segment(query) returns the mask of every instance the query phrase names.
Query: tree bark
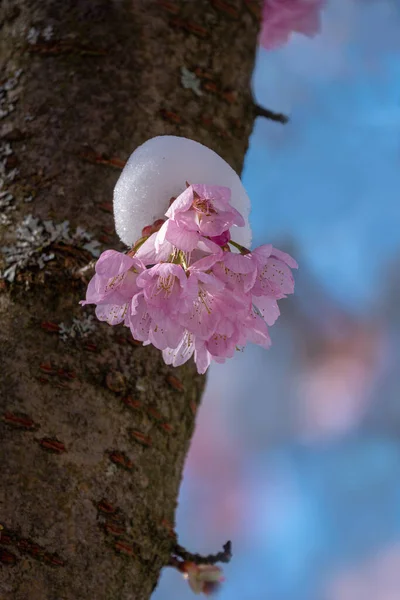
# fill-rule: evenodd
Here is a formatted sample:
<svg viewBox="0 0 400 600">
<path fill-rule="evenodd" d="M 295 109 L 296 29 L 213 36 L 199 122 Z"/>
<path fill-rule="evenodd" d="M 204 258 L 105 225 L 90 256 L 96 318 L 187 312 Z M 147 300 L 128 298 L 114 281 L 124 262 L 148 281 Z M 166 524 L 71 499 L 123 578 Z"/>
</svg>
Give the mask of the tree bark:
<svg viewBox="0 0 400 600">
<path fill-rule="evenodd" d="M 14 282 L 0 281 L 1 502 L 0 591 L 1 600 L 101 600 L 148 599 L 171 552 L 175 510 L 184 461 L 190 442 L 204 381 L 191 363 L 175 370 L 163 363 L 160 351 L 132 344 L 128 330 L 88 320 L 93 308 L 82 309 L 77 302 L 85 296 L 85 284 L 75 273 L 92 258 L 83 233 L 70 237 L 59 235 L 19 265 Z M 252 2 L 96 0 L 4 0 L 0 8 L 0 45 L 2 205 L 1 246 L 14 247 L 21 222 L 31 213 L 37 219 L 31 229 L 51 220 L 50 229 L 67 219 L 72 233 L 80 226 L 108 247 L 123 249 L 114 234 L 110 203 L 120 168 L 134 148 L 155 135 L 172 134 L 193 138 L 214 149 L 240 172 L 253 121 L 250 85 L 259 25 Z M 182 86 L 181 67 L 196 73 L 197 91 Z"/>
</svg>

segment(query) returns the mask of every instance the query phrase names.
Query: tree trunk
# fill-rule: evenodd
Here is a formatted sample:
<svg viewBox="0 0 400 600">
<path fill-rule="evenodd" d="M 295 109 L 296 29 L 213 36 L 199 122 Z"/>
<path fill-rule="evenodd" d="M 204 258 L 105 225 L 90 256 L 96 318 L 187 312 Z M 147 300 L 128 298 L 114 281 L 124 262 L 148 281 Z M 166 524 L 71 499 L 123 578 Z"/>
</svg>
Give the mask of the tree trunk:
<svg viewBox="0 0 400 600">
<path fill-rule="evenodd" d="M 2 183 L 0 233 L 4 253 L 3 278 L 0 294 L 1 487 L 0 594 L 1 600 L 101 600 L 148 599 L 170 554 L 179 486 L 205 379 L 196 373 L 193 362 L 177 369 L 164 365 L 160 352 L 149 347 L 135 346 L 126 327 L 112 327 L 91 319 L 93 308 L 82 309 L 78 303 L 85 295 L 85 284 L 76 273 L 92 259 L 93 239 L 101 240 L 101 248 L 122 248 L 114 233 L 111 209 L 112 191 L 124 161 L 139 144 L 160 133 L 190 137 L 214 149 L 240 172 L 253 122 L 250 83 L 259 25 L 252 2 L 117 0 L 4 0 L 0 8 L 0 137 Z M 181 67 L 197 73 L 194 86 L 186 88 L 181 83 Z M 55 227 L 69 219 L 69 231 Z"/>
</svg>

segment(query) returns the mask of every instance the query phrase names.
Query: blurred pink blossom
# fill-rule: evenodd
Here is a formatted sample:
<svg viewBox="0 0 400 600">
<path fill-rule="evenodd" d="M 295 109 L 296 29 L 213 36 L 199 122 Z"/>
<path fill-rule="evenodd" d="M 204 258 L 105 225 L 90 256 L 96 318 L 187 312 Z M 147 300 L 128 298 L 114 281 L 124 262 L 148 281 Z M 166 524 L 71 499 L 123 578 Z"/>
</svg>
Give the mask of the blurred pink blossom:
<svg viewBox="0 0 400 600">
<path fill-rule="evenodd" d="M 269 50 L 279 47 L 287 42 L 292 32 L 302 33 L 307 36 L 311 37 L 317 34 L 320 29 L 320 12 L 325 3 L 325 0 L 264 0 L 262 28 L 260 38 L 260 42 L 263 47 Z"/>
</svg>

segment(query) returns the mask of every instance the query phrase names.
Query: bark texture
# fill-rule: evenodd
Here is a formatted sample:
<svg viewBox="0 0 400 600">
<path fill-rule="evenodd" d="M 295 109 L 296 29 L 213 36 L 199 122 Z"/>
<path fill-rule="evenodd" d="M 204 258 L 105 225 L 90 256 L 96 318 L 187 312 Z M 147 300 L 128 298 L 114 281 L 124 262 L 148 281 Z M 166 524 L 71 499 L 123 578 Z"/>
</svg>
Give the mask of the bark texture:
<svg viewBox="0 0 400 600">
<path fill-rule="evenodd" d="M 169 557 L 179 485 L 204 382 L 191 363 L 175 370 L 164 365 L 159 351 L 131 344 L 129 331 L 99 323 L 83 326 L 94 310 L 78 306 L 86 287 L 73 273 L 92 258 L 79 235 L 70 240 L 60 235 L 44 248 L 37 248 L 12 283 L 0 280 L 0 390 L 1 398 L 0 477 L 1 485 L 0 596 L 2 600 L 148 600 Z M 80 225 L 105 247 L 122 248 L 114 235 L 111 207 L 112 191 L 121 167 L 133 149 L 151 137 L 166 133 L 186 136 L 210 146 L 240 172 L 253 120 L 250 86 L 259 23 L 254 2 L 119 0 L 4 0 L 0 6 L 0 153 L 2 181 L 0 243 L 8 248 L 16 243 L 17 228 L 28 214 L 57 225 L 68 218 L 72 232 Z M 197 92 L 181 85 L 181 67 L 197 73 Z"/>
</svg>

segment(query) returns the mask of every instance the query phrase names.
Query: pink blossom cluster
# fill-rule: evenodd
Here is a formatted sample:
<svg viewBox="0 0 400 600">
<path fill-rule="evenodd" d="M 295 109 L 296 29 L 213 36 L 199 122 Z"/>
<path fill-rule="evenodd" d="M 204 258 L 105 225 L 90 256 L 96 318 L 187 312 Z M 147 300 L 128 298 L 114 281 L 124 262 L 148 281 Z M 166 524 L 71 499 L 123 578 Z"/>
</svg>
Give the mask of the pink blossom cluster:
<svg viewBox="0 0 400 600">
<path fill-rule="evenodd" d="M 270 50 L 279 47 L 287 42 L 292 32 L 298 32 L 310 37 L 316 35 L 320 29 L 320 11 L 327 0 L 264 0 L 262 19 L 262 28 L 260 38 L 260 42 L 263 47 Z"/>
<path fill-rule="evenodd" d="M 187 188 L 172 203 L 165 215 L 167 219 L 157 221 L 143 230 L 143 236 L 127 254 L 111 250 L 105 251 L 96 263 L 96 272 L 89 284 L 84 304 L 96 304 L 96 314 L 99 320 L 115 325 L 123 322 L 130 330 L 135 339 L 154 346 L 162 351 L 165 362 L 174 366 L 183 365 L 193 354 L 199 373 L 205 373 L 212 360 L 222 363 L 250 341 L 268 349 L 271 344 L 267 325 L 272 325 L 279 316 L 278 300 L 294 292 L 294 282 L 291 269 L 298 266 L 289 255 L 269 245 L 263 245 L 251 251 L 232 241 L 230 229 L 246 225 L 242 216 L 230 203 L 231 191 L 228 187 L 188 184 Z"/>
</svg>

